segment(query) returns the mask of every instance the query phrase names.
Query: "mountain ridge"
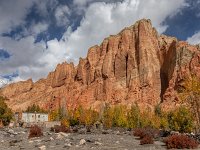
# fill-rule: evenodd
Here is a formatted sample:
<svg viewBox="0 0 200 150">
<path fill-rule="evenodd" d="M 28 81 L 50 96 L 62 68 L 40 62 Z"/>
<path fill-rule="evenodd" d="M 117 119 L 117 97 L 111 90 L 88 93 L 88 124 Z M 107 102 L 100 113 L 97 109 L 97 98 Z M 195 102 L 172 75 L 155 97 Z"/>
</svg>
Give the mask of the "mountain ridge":
<svg viewBox="0 0 200 150">
<path fill-rule="evenodd" d="M 123 29 L 116 35 L 112 35 L 104 39 L 101 45 L 97 45 L 90 47 L 86 58 L 80 58 L 78 66 L 76 66 L 72 63 L 63 62 L 63 63 L 57 65 L 56 69 L 48 74 L 47 78 L 38 80 L 34 84 L 31 79 L 12 84 L 0 90 L 1 95 L 8 98 L 7 104 L 15 111 L 22 110 L 35 103 L 46 109 L 56 109 L 63 100 L 64 98 L 66 102 L 66 107 L 74 108 L 78 105 L 82 105 L 87 108 L 99 109 L 108 102 L 111 105 L 121 104 L 129 106 L 134 103 L 138 103 L 139 107 L 144 109 L 149 108 L 153 110 L 155 106 L 161 103 L 164 109 L 171 109 L 180 103 L 177 90 L 184 79 L 191 76 L 191 74 L 200 75 L 200 54 L 199 47 L 191 45 L 183 41 L 178 41 L 175 37 L 171 37 L 163 35 L 159 35 L 155 28 L 153 28 L 150 20 L 142 19 L 131 26 Z"/>
</svg>

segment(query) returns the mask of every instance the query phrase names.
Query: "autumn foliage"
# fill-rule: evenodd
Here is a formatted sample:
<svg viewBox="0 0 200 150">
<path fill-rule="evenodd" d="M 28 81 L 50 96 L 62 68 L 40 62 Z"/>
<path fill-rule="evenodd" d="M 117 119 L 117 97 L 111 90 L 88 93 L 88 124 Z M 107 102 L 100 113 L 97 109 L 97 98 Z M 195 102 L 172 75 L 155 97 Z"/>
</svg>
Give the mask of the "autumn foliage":
<svg viewBox="0 0 200 150">
<path fill-rule="evenodd" d="M 32 125 L 29 132 L 29 136 L 27 137 L 31 138 L 35 137 L 39 137 L 43 136 L 43 134 L 42 129 L 38 126 L 37 125 L 33 125 L 33 127 Z"/>
<path fill-rule="evenodd" d="M 165 142 L 168 149 L 176 148 L 179 149 L 192 149 L 197 148 L 199 143 L 195 140 L 185 135 L 172 135 L 168 137 L 163 141 Z"/>
</svg>

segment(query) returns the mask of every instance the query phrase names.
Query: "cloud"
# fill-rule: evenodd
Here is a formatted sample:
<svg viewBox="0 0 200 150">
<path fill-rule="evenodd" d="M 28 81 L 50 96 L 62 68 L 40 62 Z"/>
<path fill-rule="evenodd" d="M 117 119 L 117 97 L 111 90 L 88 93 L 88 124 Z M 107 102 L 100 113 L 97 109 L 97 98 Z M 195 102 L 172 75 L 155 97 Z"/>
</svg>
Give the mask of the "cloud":
<svg viewBox="0 0 200 150">
<path fill-rule="evenodd" d="M 38 0 L 35 2 L 35 6 L 37 14 L 38 14 L 43 17 L 46 18 L 50 19 L 49 18 L 51 13 L 54 12 L 57 7 L 59 3 L 58 0 Z"/>
<path fill-rule="evenodd" d="M 57 25 L 59 26 L 63 26 L 68 24 L 69 22 L 69 18 L 68 18 L 71 12 L 68 6 L 66 5 L 62 6 L 57 7 L 56 11 L 55 12 L 55 16 Z"/>
<path fill-rule="evenodd" d="M 84 6 L 85 8 L 84 14 L 79 26 L 73 31 L 71 26 L 69 26 L 63 36 L 60 40 L 54 39 L 46 42 L 42 41 L 35 43 L 35 36 L 31 34 L 17 40 L 7 37 L 0 37 L 0 49 L 6 49 L 11 56 L 7 61 L 3 61 L 0 66 L 0 75 L 5 75 L 13 72 L 18 71 L 20 80 L 25 80 L 31 77 L 35 80 L 47 76 L 48 72 L 53 70 L 58 63 L 67 60 L 73 60 L 77 64 L 80 57 L 85 57 L 90 46 L 101 43 L 103 39 L 111 34 L 115 34 L 125 27 L 131 25 L 139 19 L 146 18 L 150 18 L 154 26 L 158 29 L 160 33 L 164 32 L 168 25 L 163 23 L 167 17 L 171 17 L 181 11 L 182 8 L 186 6 L 185 0 L 167 0 L 163 1 L 157 0 L 125 0 L 121 2 L 115 2 L 110 0 L 109 3 L 101 2 L 93 2 L 89 0 L 84 0 L 89 6 Z M 66 6 L 60 6 L 53 0 L 52 0 L 56 5 L 54 14 L 57 19 L 58 24 L 62 24 L 68 16 L 71 10 Z M 41 22 L 31 27 L 31 31 L 37 34 L 46 30 L 48 26 Z M 46 8 L 46 4 L 41 6 L 41 8 L 37 11 L 45 14 L 47 10 L 42 11 L 42 8 Z M 78 5 L 78 1 L 81 2 L 80 0 L 74 0 Z M 73 11 L 77 11 L 75 7 Z M 20 19 L 23 23 L 23 19 Z"/>
<path fill-rule="evenodd" d="M 0 26 L 0 34 L 7 32 L 9 32 L 15 27 L 20 25 L 24 23 L 24 18 L 25 20 L 26 15 L 29 11 L 29 10 L 32 6 L 36 0 L 18 0 L 20 1 L 12 0 L 1 0 L 0 3 L 0 19 L 1 17 Z"/>
<path fill-rule="evenodd" d="M 87 53 L 87 49 L 91 46 L 96 44 L 100 44 L 103 39 L 111 34 L 115 34 L 125 27 L 132 25 L 136 21 L 143 18 L 147 18 L 151 19 L 153 24 L 157 29 L 161 33 L 165 31 L 168 25 L 163 25 L 163 23 L 167 17 L 171 17 L 179 12 L 182 8 L 186 6 L 185 0 L 179 0 L 175 1 L 171 0 L 166 1 L 152 0 L 126 0 L 122 2 L 112 3 L 108 4 L 103 2 L 93 3 L 87 8 L 85 15 L 76 31 L 72 32 L 68 37 L 63 37 L 67 39 L 67 49 L 75 60 L 78 60 L 79 57 L 85 57 Z"/>
<path fill-rule="evenodd" d="M 191 37 L 187 38 L 187 41 L 191 44 L 200 44 L 200 31 L 196 33 Z"/>
</svg>

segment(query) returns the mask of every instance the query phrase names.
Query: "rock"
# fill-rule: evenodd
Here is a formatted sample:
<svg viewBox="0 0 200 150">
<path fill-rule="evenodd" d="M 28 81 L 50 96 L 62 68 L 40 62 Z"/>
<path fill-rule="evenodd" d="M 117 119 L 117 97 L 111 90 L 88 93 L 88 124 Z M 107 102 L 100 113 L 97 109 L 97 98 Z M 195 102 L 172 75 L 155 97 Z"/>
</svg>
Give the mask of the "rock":
<svg viewBox="0 0 200 150">
<path fill-rule="evenodd" d="M 106 130 L 104 130 L 103 129 L 102 134 L 108 134 L 110 133 Z"/>
<path fill-rule="evenodd" d="M 52 137 L 50 137 L 50 140 L 53 141 L 55 139 Z"/>
<path fill-rule="evenodd" d="M 10 122 L 9 124 L 9 128 L 13 128 L 14 126 L 14 122 Z"/>
<path fill-rule="evenodd" d="M 87 130 L 86 128 L 82 128 L 78 130 L 78 133 L 81 134 L 86 134 Z"/>
<path fill-rule="evenodd" d="M 177 131 L 172 131 L 171 130 L 170 135 L 178 135 L 181 134 Z"/>
<path fill-rule="evenodd" d="M 71 134 L 68 133 L 60 132 L 58 133 L 64 137 L 67 137 Z"/>
<path fill-rule="evenodd" d="M 27 143 L 33 143 L 35 141 L 30 141 Z"/>
<path fill-rule="evenodd" d="M 15 146 L 15 144 L 21 142 L 23 140 L 12 140 L 9 142 L 10 146 Z"/>
<path fill-rule="evenodd" d="M 43 145 L 39 147 L 38 146 L 39 150 L 46 150 L 46 146 L 44 145 Z"/>
<path fill-rule="evenodd" d="M 64 138 L 65 137 L 60 134 L 57 134 L 57 135 L 56 139 L 60 140 Z"/>
<path fill-rule="evenodd" d="M 17 135 L 19 133 L 14 132 L 14 130 L 10 129 L 6 132 L 13 135 Z"/>
<path fill-rule="evenodd" d="M 177 93 L 184 79 L 191 76 L 191 74 L 200 76 L 200 62 L 199 64 L 200 54 L 199 47 L 183 41 L 178 41 L 176 38 L 158 34 L 154 27 L 153 28 L 150 20 L 142 19 L 131 26 L 124 29 L 116 35 L 104 39 L 101 45 L 91 47 L 86 58 L 80 58 L 78 66 L 76 66 L 72 63 L 65 63 L 58 64 L 54 71 L 49 73 L 46 79 L 42 79 L 34 83 L 31 79 L 29 80 L 11 84 L 1 89 L 0 90 L 1 95 L 8 98 L 7 104 L 15 111 L 19 109 L 24 110 L 30 105 L 34 103 L 39 105 L 45 109 L 50 109 L 54 110 L 59 108 L 59 104 L 63 99 L 70 100 L 64 107 L 74 107 L 80 105 L 84 106 L 84 108 L 90 108 L 98 110 L 102 109 L 103 103 L 110 103 L 111 105 L 122 104 L 130 107 L 131 104 L 137 102 L 138 106 L 143 110 L 147 109 L 154 111 L 155 106 L 161 102 L 161 107 L 165 110 L 169 110 L 176 106 L 180 103 Z"/>
<path fill-rule="evenodd" d="M 72 145 L 72 143 L 66 143 L 65 145 L 64 143 L 64 148 L 71 147 Z"/>
<path fill-rule="evenodd" d="M 79 143 L 79 145 L 83 145 L 86 144 L 86 140 L 85 139 L 81 139 Z"/>
<path fill-rule="evenodd" d="M 103 144 L 97 141 L 95 141 L 95 145 L 101 145 Z"/>
<path fill-rule="evenodd" d="M 42 140 L 38 139 L 33 141 L 40 143 Z"/>
</svg>

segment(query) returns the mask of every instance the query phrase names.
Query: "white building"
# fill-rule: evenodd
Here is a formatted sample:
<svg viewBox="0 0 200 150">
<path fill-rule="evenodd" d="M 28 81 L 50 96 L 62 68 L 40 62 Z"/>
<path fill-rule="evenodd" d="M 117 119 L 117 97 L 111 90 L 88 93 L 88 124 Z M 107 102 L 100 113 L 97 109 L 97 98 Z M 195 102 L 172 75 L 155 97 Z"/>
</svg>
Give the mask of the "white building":
<svg viewBox="0 0 200 150">
<path fill-rule="evenodd" d="M 48 114 L 44 113 L 27 113 L 25 112 L 24 114 L 23 112 L 20 120 L 23 122 L 29 123 L 38 122 L 45 122 L 49 121 L 49 117 Z"/>
</svg>

